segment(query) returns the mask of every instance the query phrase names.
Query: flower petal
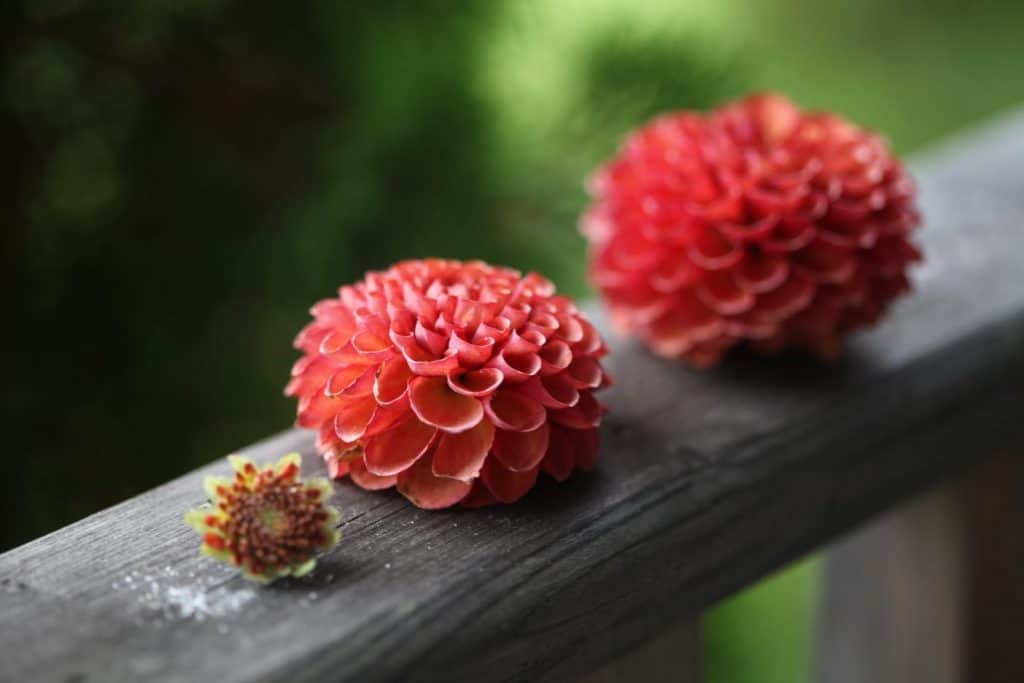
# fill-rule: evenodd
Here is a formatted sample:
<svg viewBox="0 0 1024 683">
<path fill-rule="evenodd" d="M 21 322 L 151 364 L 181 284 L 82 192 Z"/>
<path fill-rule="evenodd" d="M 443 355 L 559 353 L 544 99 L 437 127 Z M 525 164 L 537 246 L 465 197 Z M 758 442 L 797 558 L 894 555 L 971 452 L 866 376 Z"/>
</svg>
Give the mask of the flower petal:
<svg viewBox="0 0 1024 683">
<path fill-rule="evenodd" d="M 604 411 L 601 405 L 593 396 L 591 392 L 583 392 L 577 405 L 572 407 L 559 410 L 552 410 L 549 414 L 551 420 L 570 428 L 581 430 L 590 430 L 599 425 Z"/>
<path fill-rule="evenodd" d="M 447 477 L 468 481 L 478 476 L 480 470 L 494 441 L 495 428 L 488 420 L 482 420 L 474 428 L 458 434 L 443 433 L 440 438 L 433 459 L 433 474 L 440 477 Z"/>
<path fill-rule="evenodd" d="M 432 456 L 422 458 L 411 467 L 400 474 L 397 479 L 397 490 L 416 506 L 425 509 L 443 509 L 456 504 L 466 497 L 472 487 L 472 483 L 452 478 L 435 476 L 432 471 Z"/>
<path fill-rule="evenodd" d="M 463 395 L 481 397 L 493 393 L 502 382 L 503 378 L 501 371 L 496 368 L 485 368 L 458 374 L 452 374 L 448 376 L 447 381 L 450 388 L 454 391 Z"/>
<path fill-rule="evenodd" d="M 469 494 L 461 500 L 462 506 L 472 508 L 477 508 L 495 504 L 499 502 L 493 495 L 480 479 L 476 479 Z"/>
<path fill-rule="evenodd" d="M 387 405 L 396 402 L 406 395 L 408 384 L 412 374 L 404 358 L 395 358 L 381 364 L 378 371 L 373 390 L 374 395 L 380 404 Z"/>
<path fill-rule="evenodd" d="M 481 478 L 494 497 L 504 503 L 513 503 L 527 493 L 534 485 L 537 479 L 539 468 L 535 467 L 529 470 L 521 471 L 513 471 L 504 467 L 495 459 L 488 459 L 481 473 Z"/>
<path fill-rule="evenodd" d="M 564 373 L 556 375 L 532 378 L 519 386 L 522 393 L 536 400 L 546 407 L 559 409 L 573 406 L 578 402 L 580 393 L 573 381 Z"/>
<path fill-rule="evenodd" d="M 337 435 L 342 441 L 353 442 L 361 438 L 372 416 L 377 404 L 372 396 L 336 399 L 338 407 L 334 417 L 334 428 Z"/>
<path fill-rule="evenodd" d="M 496 458 L 507 468 L 514 471 L 523 471 L 535 469 L 544 457 L 549 445 L 550 428 L 547 422 L 536 429 L 528 432 L 514 432 L 502 430 L 498 430 L 494 438 L 493 452 Z"/>
<path fill-rule="evenodd" d="M 461 432 L 470 429 L 480 422 L 483 417 L 483 407 L 478 399 L 457 393 L 450 388 L 445 377 L 421 377 L 412 379 L 409 386 L 410 405 L 418 417 L 424 422 L 449 432 Z"/>
<path fill-rule="evenodd" d="M 396 481 L 396 476 L 379 476 L 368 471 L 362 458 L 358 458 L 351 461 L 349 465 L 349 476 L 358 486 L 366 490 L 380 490 L 389 488 L 395 485 Z"/>
<path fill-rule="evenodd" d="M 601 384 L 603 376 L 602 368 L 596 359 L 590 356 L 576 356 L 568 368 L 567 373 L 569 378 L 576 387 L 580 389 L 588 388 L 593 389 L 599 387 Z"/>
<path fill-rule="evenodd" d="M 413 415 L 406 396 L 396 402 L 388 405 L 377 405 L 372 417 L 367 425 L 362 438 L 369 438 L 389 430 Z"/>
<path fill-rule="evenodd" d="M 397 474 L 412 465 L 427 450 L 435 435 L 436 429 L 419 421 L 415 416 L 411 417 L 390 430 L 366 440 L 364 460 L 368 471 L 379 476 L 389 476 Z"/>
<path fill-rule="evenodd" d="M 556 426 L 550 429 L 549 446 L 547 452 L 541 463 L 542 470 L 560 482 L 565 480 L 571 475 L 576 463 L 575 440 L 570 437 L 570 432 L 562 427 Z"/>
<path fill-rule="evenodd" d="M 484 400 L 484 407 L 487 414 L 497 427 L 511 431 L 530 431 L 539 427 L 546 419 L 546 412 L 543 406 L 537 401 L 515 390 L 500 388 L 494 394 Z"/>
</svg>

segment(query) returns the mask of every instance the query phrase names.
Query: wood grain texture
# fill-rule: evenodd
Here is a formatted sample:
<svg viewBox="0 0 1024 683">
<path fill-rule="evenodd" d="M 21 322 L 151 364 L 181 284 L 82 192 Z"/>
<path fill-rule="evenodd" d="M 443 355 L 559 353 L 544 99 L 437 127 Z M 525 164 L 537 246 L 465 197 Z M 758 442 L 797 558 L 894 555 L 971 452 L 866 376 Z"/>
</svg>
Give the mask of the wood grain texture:
<svg viewBox="0 0 1024 683">
<path fill-rule="evenodd" d="M 960 480 L 944 485 L 908 503 L 828 548 L 819 642 L 817 683 L 903 683 L 914 681 L 933 683 L 983 682 L 990 679 L 966 677 L 970 545 L 965 486 Z"/>
<path fill-rule="evenodd" d="M 1024 560 L 1024 453 L 1001 456 L 976 469 L 972 475 L 946 484 L 902 506 L 829 547 L 827 557 L 817 679 L 821 683 L 903 683 L 910 680 L 937 683 L 1018 683 L 1024 677 Z"/>
<path fill-rule="evenodd" d="M 920 293 L 898 304 L 886 324 L 855 339 L 840 363 L 826 367 L 801 359 L 737 359 L 711 372 L 697 372 L 651 357 L 635 344 L 613 338 L 609 366 L 619 384 L 605 396 L 613 411 L 603 428 L 601 468 L 561 486 L 542 485 L 518 506 L 443 513 L 416 511 L 395 495 L 365 493 L 340 483 L 335 500 L 345 515 L 343 543 L 309 577 L 258 590 L 197 554 L 197 538 L 180 520 L 184 510 L 202 501 L 201 476 L 228 469 L 223 460 L 0 556 L 0 679 L 31 681 L 398 681 L 562 681 L 599 668 L 712 603 L 912 494 L 992 453 L 1024 441 L 1024 229 L 1024 113 L 916 159 L 927 226 L 920 234 L 929 262 L 915 273 Z M 261 461 L 298 448 L 310 473 L 321 469 L 307 434 L 290 431 L 243 451 Z"/>
</svg>

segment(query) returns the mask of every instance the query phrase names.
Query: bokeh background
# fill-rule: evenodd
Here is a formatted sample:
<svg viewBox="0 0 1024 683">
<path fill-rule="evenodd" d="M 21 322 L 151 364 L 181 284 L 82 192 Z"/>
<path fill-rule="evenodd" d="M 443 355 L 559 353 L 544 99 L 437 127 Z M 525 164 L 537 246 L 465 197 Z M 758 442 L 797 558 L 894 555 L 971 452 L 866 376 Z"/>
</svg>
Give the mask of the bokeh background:
<svg viewBox="0 0 1024 683">
<path fill-rule="evenodd" d="M 546 273 L 571 294 L 586 295 L 582 241 L 576 231 L 586 173 L 615 150 L 625 130 L 663 109 L 710 106 L 753 89 L 781 89 L 805 106 L 833 108 L 885 133 L 903 154 L 1024 99 L 1024 4 L 1016 0 L 512 0 L 394 2 L 167 0 L 13 0 L 0 5 L 0 121 L 3 290 L 11 305 L 4 322 L 7 371 L 0 550 L 31 539 L 290 425 L 294 408 L 280 393 L 295 355 L 289 346 L 311 303 L 369 269 L 413 256 L 477 257 Z M 794 683 L 807 679 L 819 566 L 812 558 L 722 605 L 705 619 L 708 680 Z"/>
</svg>

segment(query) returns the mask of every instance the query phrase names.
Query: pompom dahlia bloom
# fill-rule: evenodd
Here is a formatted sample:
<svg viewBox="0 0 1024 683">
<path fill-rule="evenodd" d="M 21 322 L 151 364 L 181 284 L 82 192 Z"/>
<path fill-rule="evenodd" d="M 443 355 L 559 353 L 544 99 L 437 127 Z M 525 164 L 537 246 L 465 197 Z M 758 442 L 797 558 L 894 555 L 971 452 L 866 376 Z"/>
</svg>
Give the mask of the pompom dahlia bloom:
<svg viewBox="0 0 1024 683">
<path fill-rule="evenodd" d="M 793 346 L 830 358 L 838 353 L 843 334 L 878 320 L 892 299 L 910 288 L 905 269 L 921 257 L 907 236 L 919 223 L 914 185 L 883 139 L 831 113 L 803 112 L 782 96 L 764 93 L 730 104 L 703 116 L 689 111 L 661 116 L 629 136 L 620 154 L 594 176 L 590 189 L 594 199 L 581 225 L 591 244 L 590 276 L 603 295 L 618 326 L 638 334 L 661 356 L 682 357 L 701 367 L 716 363 L 727 349 L 743 341 L 764 352 Z"/>
<path fill-rule="evenodd" d="M 362 282 L 340 288 L 339 298 L 320 301 L 311 310 L 314 319 L 297 337 L 296 346 L 306 354 L 295 365 L 285 394 L 299 397 L 297 425 L 319 430 L 318 445 L 334 478 L 348 476 L 360 487 L 371 490 L 393 487 L 420 508 L 443 508 L 459 503 L 473 506 L 516 501 L 533 486 L 541 470 L 562 482 L 577 468 L 589 471 L 595 462 L 602 408 L 592 393 L 607 382 L 598 359 L 607 352 L 600 336 L 569 299 L 555 295 L 553 284 L 540 276 L 474 262 L 431 260 L 402 262 L 383 272 L 370 272 Z"/>
<path fill-rule="evenodd" d="M 303 482 L 300 477 L 300 455 L 292 452 L 274 464 L 257 467 L 251 460 L 238 456 L 228 456 L 235 471 L 234 478 L 207 477 L 204 483 L 212 507 L 193 509 L 186 514 L 185 521 L 203 536 L 201 551 L 207 555 L 241 568 L 245 578 L 264 583 L 286 575 L 301 576 L 312 570 L 316 562 L 315 553 L 329 551 L 340 539 L 336 527 L 340 514 L 326 503 L 333 492 L 330 482 L 322 476 Z"/>
</svg>

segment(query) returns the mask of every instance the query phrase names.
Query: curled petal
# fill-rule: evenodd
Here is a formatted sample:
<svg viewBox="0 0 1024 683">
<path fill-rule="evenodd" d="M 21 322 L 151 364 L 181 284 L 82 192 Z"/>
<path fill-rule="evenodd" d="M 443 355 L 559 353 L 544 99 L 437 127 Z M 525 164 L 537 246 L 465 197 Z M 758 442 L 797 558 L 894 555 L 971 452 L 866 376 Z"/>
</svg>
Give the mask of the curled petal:
<svg viewBox="0 0 1024 683">
<path fill-rule="evenodd" d="M 393 475 L 389 476 L 379 476 L 372 473 L 367 470 L 362 458 L 358 458 L 350 461 L 348 473 L 350 477 L 357 485 L 366 490 L 370 491 L 387 489 L 395 485 L 397 477 Z"/>
<path fill-rule="evenodd" d="M 772 291 L 759 296 L 757 309 L 761 315 L 772 320 L 783 320 L 793 315 L 809 305 L 813 299 L 816 287 L 808 280 L 795 274 L 789 277 L 786 282 Z"/>
<path fill-rule="evenodd" d="M 504 350 L 491 360 L 488 366 L 500 370 L 506 382 L 521 382 L 541 372 L 542 362 L 539 356 L 535 353 L 510 354 Z"/>
<path fill-rule="evenodd" d="M 520 355 L 535 354 L 544 345 L 547 340 L 544 335 L 535 330 L 527 330 L 521 335 L 515 329 L 511 334 L 503 349 L 503 353 L 514 355 Z"/>
<path fill-rule="evenodd" d="M 549 446 L 541 464 L 541 469 L 559 482 L 566 480 L 572 472 L 576 464 L 575 439 L 570 437 L 568 432 L 563 428 L 557 426 L 550 428 Z M 572 432 L 576 435 L 580 432 Z"/>
<path fill-rule="evenodd" d="M 429 447 L 437 430 L 432 426 L 423 423 L 413 416 L 393 428 L 374 437 L 366 440 L 364 461 L 368 471 L 379 476 L 388 476 L 395 475 L 411 466 Z"/>
<path fill-rule="evenodd" d="M 325 386 L 324 391 L 327 396 L 333 397 L 341 394 L 369 371 L 372 377 L 374 370 L 373 366 L 349 365 L 339 369 L 331 375 Z"/>
<path fill-rule="evenodd" d="M 602 407 L 593 397 L 589 391 L 580 394 L 580 399 L 576 406 L 563 409 L 550 411 L 551 420 L 566 427 L 582 430 L 589 430 L 599 425 L 604 411 Z"/>
<path fill-rule="evenodd" d="M 600 386 L 603 378 L 603 372 L 599 363 L 593 357 L 587 356 L 581 356 L 574 359 L 567 370 L 568 377 L 577 388 L 583 389 L 585 388 L 594 389 Z"/>
<path fill-rule="evenodd" d="M 334 428 L 337 435 L 342 441 L 351 443 L 361 438 L 377 406 L 375 400 L 370 396 L 347 399 L 335 399 L 338 404 L 334 419 Z"/>
<path fill-rule="evenodd" d="M 477 478 L 474 482 L 469 494 L 461 501 L 462 506 L 472 508 L 482 507 L 492 505 L 499 502 L 490 491 L 483 483 L 481 479 Z"/>
<path fill-rule="evenodd" d="M 410 405 L 421 421 L 449 432 L 463 432 L 475 426 L 483 419 L 483 407 L 477 398 L 457 393 L 449 387 L 447 379 L 443 377 L 417 377 L 410 381 L 409 393 Z"/>
<path fill-rule="evenodd" d="M 373 393 L 377 401 L 383 405 L 387 405 L 401 400 L 407 393 L 408 384 L 413 375 L 404 358 L 395 358 L 385 362 L 379 367 L 374 386 Z"/>
<path fill-rule="evenodd" d="M 321 390 L 303 396 L 299 402 L 297 422 L 298 426 L 309 428 L 318 428 L 324 421 L 333 419 L 334 414 L 337 409 L 337 399 L 326 396 Z"/>
<path fill-rule="evenodd" d="M 540 403 L 522 393 L 509 389 L 499 388 L 494 394 L 484 399 L 484 407 L 487 415 L 497 427 L 511 431 L 530 431 L 539 427 L 546 420 L 546 411 Z"/>
<path fill-rule="evenodd" d="M 574 381 L 564 373 L 561 374 L 541 377 L 534 377 L 520 385 L 519 390 L 548 408 L 564 408 L 574 406 L 578 402 L 580 394 Z"/>
<path fill-rule="evenodd" d="M 353 349 L 358 353 L 363 356 L 376 361 L 381 361 L 395 355 L 392 343 L 386 336 L 379 335 L 368 330 L 362 330 L 352 337 L 351 344 Z"/>
<path fill-rule="evenodd" d="M 730 273 L 717 272 L 708 274 L 697 290 L 697 295 L 706 306 L 720 315 L 736 315 L 750 310 L 755 304 L 756 300 L 753 294 L 742 287 Z"/>
<path fill-rule="evenodd" d="M 335 395 L 345 398 L 349 398 L 372 395 L 378 369 L 378 366 L 366 366 L 362 374 L 355 380 L 342 389 Z"/>
<path fill-rule="evenodd" d="M 483 420 L 470 430 L 458 434 L 443 433 L 438 441 L 433 460 L 433 473 L 439 477 L 447 477 L 469 481 L 478 476 L 480 470 L 494 441 L 495 429 L 489 421 Z"/>
<path fill-rule="evenodd" d="M 550 426 L 545 423 L 536 429 L 528 432 L 517 432 L 498 430 L 494 438 L 493 452 L 495 456 L 507 469 L 515 471 L 523 471 L 536 469 L 547 451 L 550 437 Z"/>
<path fill-rule="evenodd" d="M 559 326 L 555 334 L 559 338 L 571 344 L 580 341 L 583 337 L 584 332 L 582 326 L 577 318 L 572 315 L 558 316 Z"/>
<path fill-rule="evenodd" d="M 583 338 L 573 346 L 574 353 L 579 353 L 585 355 L 602 355 L 602 350 L 604 346 L 600 335 L 592 324 L 582 319 L 581 324 L 583 328 L 584 334 Z M 544 359 L 543 351 L 542 353 L 542 359 Z"/>
<path fill-rule="evenodd" d="M 468 495 L 472 487 L 470 482 L 448 477 L 440 477 L 433 474 L 430 455 L 422 458 L 411 467 L 398 475 L 396 487 L 401 494 L 420 509 L 442 509 L 455 505 Z"/>
<path fill-rule="evenodd" d="M 449 340 L 450 348 L 456 352 L 460 364 L 464 367 L 473 367 L 481 365 L 491 358 L 495 341 L 492 337 L 483 337 L 477 341 L 468 341 L 462 338 L 458 333 L 453 333 Z"/>
<path fill-rule="evenodd" d="M 761 293 L 770 291 L 783 283 L 789 274 L 789 261 L 782 257 L 761 252 L 748 253 L 735 272 L 736 281 L 746 290 L 753 293 Z"/>
<path fill-rule="evenodd" d="M 449 342 L 448 335 L 442 334 L 426 327 L 421 320 L 417 320 L 414 335 L 419 345 L 424 348 L 430 351 L 433 356 L 438 357 L 444 352 Z"/>
<path fill-rule="evenodd" d="M 493 393 L 502 383 L 504 376 L 498 368 L 483 368 L 478 370 L 449 375 L 447 379 L 448 385 L 453 391 L 467 396 L 482 397 Z"/>
<path fill-rule="evenodd" d="M 706 270 L 719 270 L 732 267 L 743 258 L 743 250 L 711 227 L 705 227 L 696 231 L 695 238 L 686 253 L 692 262 Z"/>
<path fill-rule="evenodd" d="M 415 361 L 407 359 L 409 367 L 414 374 L 423 376 L 442 377 L 458 369 L 459 363 L 457 352 L 449 349 L 444 352 L 442 357 L 437 359 L 426 361 Z"/>
<path fill-rule="evenodd" d="M 571 348 L 566 342 L 559 340 L 555 340 L 546 344 L 537 354 L 541 362 L 540 375 L 550 375 L 558 373 L 567 368 L 572 361 L 573 357 L 573 353 Z M 581 354 L 588 355 L 595 352 L 591 351 L 581 350 Z M 590 342 L 583 336 L 581 343 L 585 341 Z"/>
<path fill-rule="evenodd" d="M 389 430 L 400 423 L 413 416 L 407 397 L 386 405 L 378 404 L 372 415 L 361 438 L 367 439 Z"/>
<path fill-rule="evenodd" d="M 522 497 L 535 485 L 538 474 L 539 467 L 523 471 L 513 471 L 504 467 L 495 459 L 489 459 L 481 473 L 481 478 L 487 488 L 496 499 L 504 503 L 513 503 Z"/>
</svg>

